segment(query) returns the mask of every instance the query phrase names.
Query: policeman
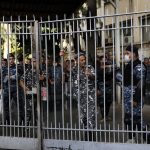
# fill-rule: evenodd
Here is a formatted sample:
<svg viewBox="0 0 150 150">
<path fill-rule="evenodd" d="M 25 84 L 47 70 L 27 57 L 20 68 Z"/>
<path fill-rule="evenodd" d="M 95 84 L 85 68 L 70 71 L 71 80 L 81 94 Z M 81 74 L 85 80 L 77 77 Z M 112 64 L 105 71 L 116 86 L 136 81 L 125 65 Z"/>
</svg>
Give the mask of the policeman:
<svg viewBox="0 0 150 150">
<path fill-rule="evenodd" d="M 2 80 L 3 85 L 3 89 L 4 107 L 4 117 L 5 123 L 9 124 L 10 122 L 10 103 L 12 102 L 12 98 L 14 100 L 17 105 L 20 105 L 16 108 L 19 108 L 19 114 L 20 118 L 18 118 L 19 123 L 21 124 L 24 119 L 24 105 L 22 97 L 20 95 L 18 87 L 20 78 L 20 75 L 18 71 L 15 63 L 15 59 L 13 54 L 11 53 L 7 56 L 9 56 L 9 60 L 8 67 L 4 67 L 2 71 L 2 76 L 3 82 Z M 19 99 L 17 102 L 17 98 Z"/>
<path fill-rule="evenodd" d="M 53 107 L 55 102 L 56 102 L 56 106 L 57 110 L 60 110 L 62 107 L 62 85 L 64 81 L 62 81 L 62 77 L 63 73 L 62 71 L 62 67 L 59 63 L 60 58 L 58 57 L 56 57 L 54 62 L 54 59 L 53 62 L 53 66 L 50 66 L 49 72 L 49 76 L 50 90 L 50 95 L 51 99 L 50 106 L 51 111 L 54 107 Z"/>
<path fill-rule="evenodd" d="M 94 129 L 95 127 L 95 72 L 94 68 L 90 65 L 86 65 L 86 58 L 84 54 L 82 52 L 79 56 L 79 65 L 77 65 L 73 68 L 72 73 L 73 91 L 73 96 L 78 100 L 78 104 L 80 111 L 80 117 L 81 123 L 84 127 L 86 129 Z M 92 133 L 90 132 L 86 132 L 85 136 L 85 140 L 92 140 Z M 78 68 L 79 66 L 79 70 Z M 79 96 L 79 100 L 78 98 Z"/>
<path fill-rule="evenodd" d="M 113 73 L 111 68 L 111 64 L 108 62 L 107 61 L 104 57 L 105 56 L 101 56 L 99 61 L 100 61 L 100 65 L 97 69 L 97 79 L 98 83 L 97 88 L 98 86 L 98 95 L 97 100 L 98 98 L 98 105 L 99 103 L 102 119 L 100 121 L 101 123 L 105 121 L 103 120 L 109 121 L 112 119 L 108 116 L 109 114 L 110 107 L 112 103 L 112 97 L 113 93 L 111 92 L 113 92 L 112 85 Z M 104 80 L 104 72 L 105 74 L 105 83 Z M 104 91 L 105 89 L 105 93 Z"/>
<path fill-rule="evenodd" d="M 123 78 L 124 80 L 124 84 L 123 82 L 124 88 L 124 106 L 125 116 L 124 120 L 126 128 L 131 131 L 132 129 L 133 131 L 137 129 L 141 132 L 141 128 L 144 132 L 146 129 L 146 124 L 141 120 L 143 120 L 143 116 L 142 110 L 144 102 L 143 98 L 144 94 L 145 83 L 146 75 L 146 68 L 143 63 L 139 60 L 138 49 L 135 45 L 129 45 L 126 49 L 126 51 L 124 57 L 124 61 L 127 63 L 124 69 L 124 76 L 123 76 L 119 73 L 116 74 L 116 77 L 120 82 Z M 127 142 L 130 143 L 135 143 L 135 134 L 130 132 L 129 133 L 129 138 Z M 146 140 L 146 134 L 143 134 L 143 139 Z"/>
<path fill-rule="evenodd" d="M 24 92 L 26 95 L 26 125 L 29 125 L 31 123 L 31 119 L 33 119 L 33 125 L 36 125 L 37 121 L 37 110 L 36 112 L 37 108 L 37 90 L 38 80 L 43 80 L 44 78 L 44 76 L 42 75 L 38 75 L 36 69 L 36 58 L 32 58 L 33 66 L 30 66 L 30 65 L 26 68 L 25 72 L 21 77 L 20 81 L 20 85 L 24 91 Z M 34 112 L 33 114 L 31 113 Z M 33 111 L 32 109 L 33 107 Z"/>
</svg>

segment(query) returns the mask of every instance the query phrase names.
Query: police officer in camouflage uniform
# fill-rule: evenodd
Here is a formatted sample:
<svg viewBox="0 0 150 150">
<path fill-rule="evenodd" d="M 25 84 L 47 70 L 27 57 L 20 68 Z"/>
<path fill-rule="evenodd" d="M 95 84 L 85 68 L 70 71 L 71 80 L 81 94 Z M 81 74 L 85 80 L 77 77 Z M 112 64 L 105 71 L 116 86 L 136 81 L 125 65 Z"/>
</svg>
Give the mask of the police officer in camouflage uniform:
<svg viewBox="0 0 150 150">
<path fill-rule="evenodd" d="M 78 104 L 80 111 L 80 118 L 81 122 L 84 126 L 85 129 L 94 129 L 95 127 L 95 72 L 94 68 L 90 65 L 86 66 L 86 58 L 84 54 L 80 54 L 79 59 L 79 65 L 76 65 L 75 68 L 72 69 L 73 90 L 73 96 L 78 100 Z M 88 140 L 87 137 L 88 139 L 87 135 L 89 135 L 89 139 L 90 141 L 92 137 L 91 132 L 88 132 L 90 133 L 85 135 L 86 140 Z M 79 66 L 79 70 L 78 72 L 78 68 Z M 78 98 L 79 96 L 79 100 Z"/>
<path fill-rule="evenodd" d="M 124 80 L 124 102 L 124 106 L 125 116 L 124 120 L 126 128 L 131 131 L 132 129 L 134 130 L 138 129 L 140 132 L 142 128 L 143 132 L 144 131 L 146 130 L 146 126 L 145 122 L 143 122 L 142 110 L 144 102 L 143 96 L 144 96 L 145 83 L 146 75 L 146 68 L 143 63 L 139 60 L 138 49 L 137 47 L 133 45 L 129 45 L 126 49 L 126 52 L 124 58 L 125 62 L 127 62 L 127 64 L 124 69 L 124 76 L 122 76 L 119 72 L 116 74 L 116 78 L 120 81 L 122 81 L 124 77 Z M 130 131 L 129 136 L 128 143 L 135 143 L 135 134 L 132 134 Z M 146 140 L 146 134 L 144 133 L 143 135 L 143 139 Z M 132 80 L 133 78 L 133 82 Z M 142 93 L 141 91 L 142 89 Z"/>
<path fill-rule="evenodd" d="M 7 56 L 9 56 L 9 65 L 8 67 L 6 66 L 2 68 L 2 79 L 3 89 L 4 113 L 4 119 L 5 123 L 11 124 L 10 123 L 10 104 L 12 101 L 13 99 L 17 106 L 18 105 L 20 105 L 16 108 L 19 108 L 19 119 L 18 117 L 20 125 L 24 119 L 24 106 L 23 99 L 20 94 L 21 94 L 19 88 L 19 82 L 20 78 L 19 69 L 17 69 L 17 67 L 15 63 L 15 59 L 13 54 L 11 53 Z M 18 97 L 18 102 L 17 100 Z"/>
<path fill-rule="evenodd" d="M 36 58 L 32 58 L 32 64 L 34 65 L 27 65 L 29 66 L 24 69 L 26 69 L 24 74 L 22 75 L 20 80 L 20 84 L 23 89 L 26 96 L 25 95 L 26 101 L 25 99 L 26 103 L 26 123 L 28 126 L 31 122 L 31 119 L 33 119 L 33 125 L 36 125 L 37 121 L 37 110 L 36 112 L 37 108 L 37 88 L 38 80 L 44 80 L 44 76 L 42 75 L 38 75 L 36 71 Z M 33 114 L 32 115 L 32 110 L 35 113 Z"/>
</svg>

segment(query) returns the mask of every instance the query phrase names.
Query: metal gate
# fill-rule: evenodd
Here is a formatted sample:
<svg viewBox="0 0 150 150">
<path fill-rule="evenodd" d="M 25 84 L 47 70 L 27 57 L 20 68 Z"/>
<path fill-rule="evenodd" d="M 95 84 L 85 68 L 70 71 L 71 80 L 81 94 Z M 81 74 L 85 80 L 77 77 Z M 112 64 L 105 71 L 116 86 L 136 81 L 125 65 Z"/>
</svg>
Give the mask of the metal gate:
<svg viewBox="0 0 150 150">
<path fill-rule="evenodd" d="M 15 149 L 41 149 L 45 150 L 66 149 L 71 150 L 86 149 L 142 149 L 140 148 L 148 149 L 150 140 L 148 125 L 143 121 L 150 122 L 148 115 L 149 109 L 148 98 L 149 100 L 149 64 L 147 63 L 146 91 L 145 98 L 146 106 L 141 105 L 144 103 L 142 92 L 140 92 L 140 129 L 138 127 L 134 128 L 134 111 L 133 101 L 130 102 L 131 116 L 131 127 L 125 125 L 124 120 L 126 114 L 125 109 L 126 107 L 124 91 L 126 87 L 118 78 L 118 72 L 124 74 L 124 70 L 126 63 L 124 59 L 124 52 L 128 45 L 132 44 L 130 51 L 133 52 L 133 44 L 138 48 L 139 58 L 141 61 L 148 60 L 150 55 L 149 46 L 149 28 L 150 30 L 149 12 L 143 12 L 105 16 L 101 16 L 77 18 L 73 15 L 69 20 L 65 17 L 60 21 L 56 15 L 56 20 L 50 20 L 49 16 L 47 20 L 42 19 L 38 21 L 20 17 L 16 20 L 12 18 L 3 18 L 0 29 L 1 31 L 0 35 L 1 51 L 0 55 L 1 75 L 1 97 L 0 142 L 0 148 Z M 131 92 L 129 93 L 134 93 L 134 80 L 132 75 L 135 68 L 131 68 Z M 140 70 L 141 83 L 142 83 L 146 80 L 142 78 L 144 74 L 141 70 L 144 68 L 142 62 Z M 132 137 L 131 143 L 126 143 L 129 138 L 129 133 Z M 125 76 L 121 78 L 125 81 Z M 144 88 L 141 84 L 141 90 Z M 131 94 L 131 98 L 133 99 L 133 94 Z"/>
</svg>

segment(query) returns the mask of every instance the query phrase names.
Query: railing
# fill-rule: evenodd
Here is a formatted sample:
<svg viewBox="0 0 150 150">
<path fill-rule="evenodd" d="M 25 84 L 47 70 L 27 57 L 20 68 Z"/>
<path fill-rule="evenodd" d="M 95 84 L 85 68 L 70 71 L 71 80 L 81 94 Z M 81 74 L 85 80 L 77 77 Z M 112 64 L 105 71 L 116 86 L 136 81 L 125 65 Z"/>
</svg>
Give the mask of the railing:
<svg viewBox="0 0 150 150">
<path fill-rule="evenodd" d="M 24 21 L 20 19 L 13 21 L 12 17 L 9 22 L 4 20 L 1 23 L 1 32 L 0 36 L 1 50 L 0 58 L 1 74 L 1 122 L 0 127 L 1 133 L 0 144 L 2 148 L 27 149 L 42 149 L 54 149 L 58 148 L 71 149 L 81 148 L 89 149 L 90 146 L 99 148 L 105 145 L 108 150 L 111 142 L 113 148 L 117 148 L 117 144 L 129 142 L 129 134 L 132 138 L 131 143 L 140 147 L 141 143 L 146 149 L 150 141 L 149 136 L 149 128 L 143 121 L 149 122 L 149 107 L 147 100 L 149 97 L 149 81 L 146 85 L 147 88 L 145 98 L 146 104 L 143 108 L 144 97 L 140 89 L 140 100 L 133 106 L 134 102 L 130 100 L 135 98 L 133 94 L 136 89 L 135 80 L 137 74 L 140 79 L 141 89 L 145 88 L 143 84 L 145 80 L 145 66 L 140 62 L 137 71 L 132 60 L 129 75 L 124 71 L 126 63 L 124 59 L 124 53 L 127 46 L 131 44 L 131 54 L 134 50 L 133 43 L 139 50 L 139 57 L 142 62 L 145 57 L 149 57 L 148 43 L 149 39 L 144 38 L 145 34 L 147 35 L 149 31 L 149 20 L 148 18 L 149 12 L 139 12 L 137 13 L 120 14 L 108 16 L 78 18 L 72 17 L 71 19 L 55 20 L 42 20 L 39 22 L 34 19 L 31 21 L 26 18 Z M 99 19 L 105 20 L 100 28 L 96 25 Z M 125 86 L 126 79 L 131 79 L 130 86 Z M 110 43 L 104 40 L 108 37 L 112 39 Z M 137 114 L 133 112 L 138 105 L 139 107 Z M 120 26 L 116 28 L 116 16 Z M 132 119 L 127 124 L 123 119 Z M 131 144 L 126 144 L 127 147 L 133 148 Z M 117 35 L 120 41 L 115 41 Z M 128 36 L 128 41 L 122 40 Z M 126 105 L 130 107 L 126 112 Z M 13 142 L 17 143 L 19 141 L 18 145 L 12 144 Z M 136 19 L 138 24 L 133 24 Z M 128 111 L 131 116 L 126 116 Z M 146 64 L 148 70 L 150 64 Z M 98 145 L 101 143 L 106 143 L 103 145 Z M 147 79 L 149 75 L 147 70 Z M 78 146 L 75 144 L 78 140 Z M 122 77 L 119 73 L 122 72 Z M 134 121 L 141 121 L 137 123 Z M 13 53 L 13 57 L 10 53 Z M 128 76 L 132 78 L 126 78 Z M 88 148 L 87 144 L 90 144 Z M 105 41 L 105 43 L 100 42 Z"/>
</svg>

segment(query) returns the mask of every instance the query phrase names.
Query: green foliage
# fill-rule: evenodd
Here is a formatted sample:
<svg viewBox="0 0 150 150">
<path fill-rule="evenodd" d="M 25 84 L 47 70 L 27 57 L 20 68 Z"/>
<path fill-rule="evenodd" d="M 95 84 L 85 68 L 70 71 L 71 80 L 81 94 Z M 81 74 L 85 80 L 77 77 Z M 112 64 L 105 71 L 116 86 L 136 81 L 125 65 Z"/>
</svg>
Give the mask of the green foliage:
<svg viewBox="0 0 150 150">
<path fill-rule="evenodd" d="M 22 53 L 22 46 L 21 48 L 19 41 L 18 43 L 17 38 L 16 34 L 15 34 L 11 31 L 12 27 L 12 24 L 11 26 L 11 30 L 10 28 L 10 24 L 6 24 L 2 23 L 1 25 L 0 23 L 0 27 L 1 37 L 0 35 L 1 41 L 1 55 L 4 56 L 4 54 L 7 54 L 8 47 L 11 53 L 18 53 L 16 54 Z M 8 46 L 9 44 L 9 48 Z"/>
</svg>

